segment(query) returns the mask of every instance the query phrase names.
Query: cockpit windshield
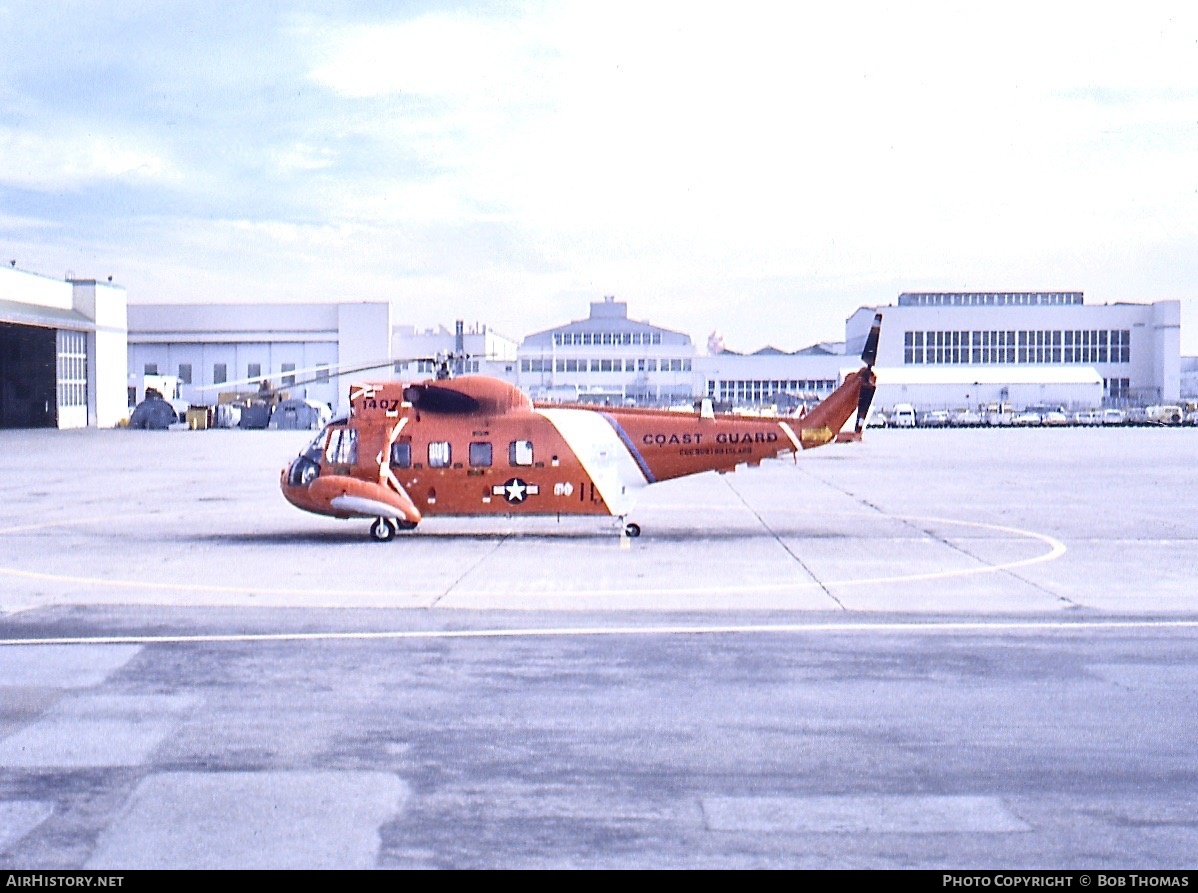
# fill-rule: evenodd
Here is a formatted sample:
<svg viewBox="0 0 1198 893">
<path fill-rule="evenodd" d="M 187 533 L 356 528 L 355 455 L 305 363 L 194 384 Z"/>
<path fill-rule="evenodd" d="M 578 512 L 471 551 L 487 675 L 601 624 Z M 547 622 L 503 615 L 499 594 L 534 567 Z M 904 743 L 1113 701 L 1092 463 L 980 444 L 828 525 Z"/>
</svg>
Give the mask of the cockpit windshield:
<svg viewBox="0 0 1198 893">
<path fill-rule="evenodd" d="M 315 462 L 319 462 L 323 454 L 325 441 L 329 430 L 329 426 L 324 427 L 313 440 L 300 454 L 302 456 Z"/>
</svg>

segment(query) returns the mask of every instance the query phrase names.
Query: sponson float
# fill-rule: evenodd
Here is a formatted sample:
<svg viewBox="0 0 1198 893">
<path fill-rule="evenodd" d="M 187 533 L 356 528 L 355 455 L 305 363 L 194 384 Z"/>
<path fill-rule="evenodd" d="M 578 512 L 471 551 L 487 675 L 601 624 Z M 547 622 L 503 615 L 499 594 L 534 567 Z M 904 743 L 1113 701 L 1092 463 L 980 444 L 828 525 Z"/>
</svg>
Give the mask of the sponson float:
<svg viewBox="0 0 1198 893">
<path fill-rule="evenodd" d="M 711 470 L 722 472 L 845 438 L 841 431 L 855 411 L 858 416 L 848 438 L 859 438 L 877 385 L 873 371 L 882 320 L 878 314 L 862 354 L 863 368 L 848 375 L 834 392 L 800 418 L 763 418 L 713 413 L 707 401 L 696 414 L 660 410 L 533 403 L 522 391 L 499 379 L 473 375 L 412 383 L 396 382 L 352 385 L 349 416 L 330 423 L 282 473 L 281 486 L 285 499 L 303 510 L 339 518 L 371 518 L 370 534 L 378 541 L 392 540 L 400 530 L 412 530 L 426 516 L 609 515 L 619 518 L 624 535 L 639 536 L 640 526 L 625 521 L 640 490 L 653 483 Z"/>
</svg>

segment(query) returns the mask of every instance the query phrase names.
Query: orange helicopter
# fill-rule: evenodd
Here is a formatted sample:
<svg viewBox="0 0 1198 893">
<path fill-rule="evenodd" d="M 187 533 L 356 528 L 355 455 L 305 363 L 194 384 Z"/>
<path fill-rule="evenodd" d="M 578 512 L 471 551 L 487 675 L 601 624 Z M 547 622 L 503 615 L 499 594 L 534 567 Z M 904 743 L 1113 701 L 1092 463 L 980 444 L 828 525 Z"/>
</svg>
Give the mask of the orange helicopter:
<svg viewBox="0 0 1198 893">
<path fill-rule="evenodd" d="M 536 403 L 512 384 L 480 374 L 451 378 L 444 363 L 436 378 L 416 383 L 396 382 L 352 385 L 348 417 L 331 422 L 281 474 L 283 497 L 300 509 L 337 518 L 371 518 L 370 535 L 385 543 L 429 516 L 599 515 L 618 516 L 624 536 L 638 537 L 640 526 L 624 522 L 640 490 L 653 483 L 707 471 L 723 472 L 842 439 L 859 439 L 877 385 L 874 373 L 882 316 L 877 313 L 861 357 L 864 367 L 850 374 L 834 392 L 799 418 L 764 418 L 712 412 L 709 400 L 694 414 L 668 410 Z M 837 436 L 855 410 L 855 431 Z"/>
</svg>

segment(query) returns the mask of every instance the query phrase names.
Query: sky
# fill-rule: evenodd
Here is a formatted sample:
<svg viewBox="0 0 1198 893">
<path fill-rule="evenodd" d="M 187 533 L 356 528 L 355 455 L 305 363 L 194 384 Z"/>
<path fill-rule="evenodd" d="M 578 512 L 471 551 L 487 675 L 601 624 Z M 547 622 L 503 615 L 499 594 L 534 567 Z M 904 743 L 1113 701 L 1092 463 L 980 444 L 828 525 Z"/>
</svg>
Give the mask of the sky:
<svg viewBox="0 0 1198 893">
<path fill-rule="evenodd" d="M 513 339 L 587 315 L 588 303 L 613 294 L 635 318 L 688 333 L 702 349 L 715 330 L 730 349 L 795 348 L 844 337 L 844 321 L 857 307 L 892 304 L 903 290 L 1082 290 L 1090 302 L 1181 300 L 1183 355 L 1198 355 L 1198 3 L 902 3 L 444 2 L 0 2 L 0 252 L 31 273 L 112 280 L 126 288 L 130 303 L 391 300 L 397 325 L 484 324 Z"/>
</svg>

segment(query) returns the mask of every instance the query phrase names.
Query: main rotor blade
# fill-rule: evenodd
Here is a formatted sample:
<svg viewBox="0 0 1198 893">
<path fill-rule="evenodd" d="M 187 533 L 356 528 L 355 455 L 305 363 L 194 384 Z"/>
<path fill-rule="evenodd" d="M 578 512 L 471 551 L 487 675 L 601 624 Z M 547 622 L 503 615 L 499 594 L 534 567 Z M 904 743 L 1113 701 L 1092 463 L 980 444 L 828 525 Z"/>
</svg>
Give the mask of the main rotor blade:
<svg viewBox="0 0 1198 893">
<path fill-rule="evenodd" d="M 193 386 L 193 390 L 203 392 L 223 389 L 228 390 L 241 385 L 258 385 L 265 381 L 269 384 L 277 380 L 281 382 L 284 377 L 297 379 L 295 383 L 275 387 L 272 383 L 269 390 L 273 391 L 305 384 L 311 383 L 386 367 L 392 364 L 393 360 L 378 360 L 363 364 L 339 364 L 328 366 L 316 366 L 287 371 L 273 372 L 261 375 L 206 385 Z M 309 376 L 302 381 L 298 380 L 303 376 Z"/>
</svg>

